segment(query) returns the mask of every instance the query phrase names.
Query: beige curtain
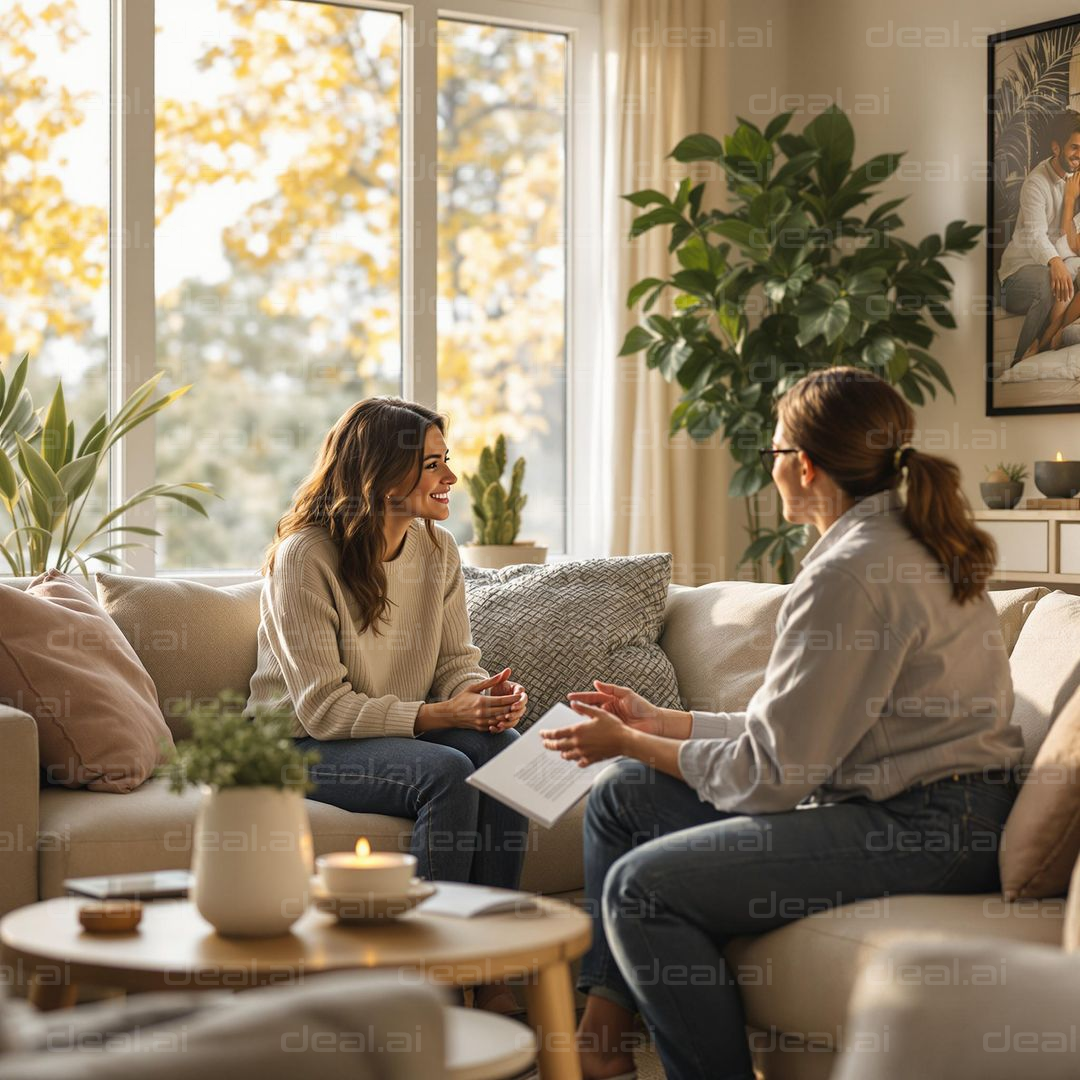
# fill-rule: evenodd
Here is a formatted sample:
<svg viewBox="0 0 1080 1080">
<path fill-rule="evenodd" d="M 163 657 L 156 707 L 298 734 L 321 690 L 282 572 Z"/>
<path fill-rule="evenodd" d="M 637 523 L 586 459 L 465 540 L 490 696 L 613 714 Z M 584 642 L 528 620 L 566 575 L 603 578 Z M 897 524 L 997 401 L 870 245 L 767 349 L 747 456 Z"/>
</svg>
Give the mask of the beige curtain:
<svg viewBox="0 0 1080 1080">
<path fill-rule="evenodd" d="M 727 0 L 603 0 L 605 105 L 604 186 L 605 285 L 604 289 L 605 357 L 615 357 L 627 330 L 638 320 L 624 305 L 628 288 L 643 277 L 668 277 L 671 260 L 666 248 L 667 230 L 661 227 L 629 244 L 626 238 L 635 209 L 619 196 L 648 186 L 670 193 L 687 168 L 667 157 L 682 136 L 702 130 L 719 137 L 729 129 L 726 72 Z M 667 438 L 669 418 L 681 391 L 645 366 L 643 356 L 612 360 L 608 393 L 613 410 L 605 463 L 613 480 L 614 501 L 610 545 L 613 555 L 669 550 L 674 556 L 674 581 L 691 585 L 735 576 L 735 564 L 726 551 L 727 518 L 734 508 L 725 495 L 731 469 L 729 456 L 716 437 L 707 444 L 694 444 L 684 432 L 674 439 Z M 719 200 L 723 185 L 710 180 L 705 202 Z M 670 306 L 653 309 L 670 314 Z"/>
</svg>

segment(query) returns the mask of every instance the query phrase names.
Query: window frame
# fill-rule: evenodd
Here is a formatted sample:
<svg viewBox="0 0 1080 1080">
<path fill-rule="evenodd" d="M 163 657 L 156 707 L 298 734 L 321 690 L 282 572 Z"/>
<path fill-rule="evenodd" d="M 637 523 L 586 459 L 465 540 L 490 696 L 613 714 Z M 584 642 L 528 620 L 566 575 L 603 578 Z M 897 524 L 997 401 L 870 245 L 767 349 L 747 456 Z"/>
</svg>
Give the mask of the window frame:
<svg viewBox="0 0 1080 1080">
<path fill-rule="evenodd" d="M 601 477 L 589 466 L 594 430 L 591 418 L 602 405 L 595 382 L 601 328 L 583 291 L 600 282 L 601 100 L 600 0 L 470 0 L 447 7 L 435 0 L 331 0 L 335 5 L 395 12 L 402 17 L 401 320 L 403 395 L 437 408 L 437 130 L 436 101 L 438 19 L 447 18 L 560 33 L 567 36 L 569 60 L 566 123 L 565 271 L 566 557 L 600 554 L 603 537 Z M 154 0 L 111 0 L 111 102 L 109 411 L 113 411 L 156 370 L 154 259 Z M 155 481 L 155 427 L 153 419 L 130 432 L 110 457 L 109 502 L 114 507 Z M 155 577 L 157 556 L 151 548 L 134 548 L 129 551 L 130 574 Z M 219 584 L 251 579 L 251 572 L 213 571 L 162 575 Z M 155 511 L 152 500 L 124 516 L 125 524 L 153 527 Z"/>
</svg>

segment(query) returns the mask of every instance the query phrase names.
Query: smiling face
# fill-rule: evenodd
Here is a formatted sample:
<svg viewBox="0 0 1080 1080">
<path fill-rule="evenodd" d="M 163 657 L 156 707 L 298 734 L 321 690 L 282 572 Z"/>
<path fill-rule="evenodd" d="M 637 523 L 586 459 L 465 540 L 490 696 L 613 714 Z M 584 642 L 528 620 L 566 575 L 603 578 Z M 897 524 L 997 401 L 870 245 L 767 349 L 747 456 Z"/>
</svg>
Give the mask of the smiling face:
<svg viewBox="0 0 1080 1080">
<path fill-rule="evenodd" d="M 396 515 L 439 521 L 445 521 L 450 516 L 449 491 L 458 478 L 448 465 L 449 453 L 443 433 L 433 424 L 426 433 L 419 479 L 414 485 L 415 472 L 411 472 L 405 480 L 389 492 L 391 512 Z"/>
<path fill-rule="evenodd" d="M 1060 169 L 1067 174 L 1075 172 L 1080 166 L 1080 132 L 1073 132 L 1063 147 L 1056 140 L 1052 144 L 1052 149 L 1055 155 Z"/>
</svg>

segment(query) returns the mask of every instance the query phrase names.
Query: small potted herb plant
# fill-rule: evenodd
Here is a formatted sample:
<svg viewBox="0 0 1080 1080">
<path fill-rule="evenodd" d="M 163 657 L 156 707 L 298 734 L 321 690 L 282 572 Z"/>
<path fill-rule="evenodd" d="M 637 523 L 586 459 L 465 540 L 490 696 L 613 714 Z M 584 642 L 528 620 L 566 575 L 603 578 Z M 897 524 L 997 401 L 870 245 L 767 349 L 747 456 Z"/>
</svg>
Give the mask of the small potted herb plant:
<svg viewBox="0 0 1080 1080">
<path fill-rule="evenodd" d="M 523 563 L 539 564 L 545 561 L 547 549 L 530 541 L 518 541 L 522 511 L 528 499 L 522 490 L 526 465 L 524 457 L 519 457 L 512 466 L 509 491 L 501 482 L 507 463 L 506 438 L 501 434 L 493 447 L 485 447 L 481 454 L 477 473 L 463 476 L 469 490 L 475 539 L 461 548 L 462 560 L 470 566 L 492 569 Z"/>
<path fill-rule="evenodd" d="M 225 936 L 272 936 L 285 933 L 306 908 L 313 866 L 313 844 L 303 795 L 311 788 L 307 769 L 318 760 L 317 752 L 299 752 L 291 735 L 291 715 L 283 712 L 260 712 L 252 718 L 244 715 L 244 698 L 228 691 L 211 702 L 195 706 L 188 714 L 192 736 L 167 749 L 166 773 L 173 791 L 181 794 L 189 784 L 201 787 L 202 793 L 193 840 L 193 900 L 201 915 Z"/>
<path fill-rule="evenodd" d="M 1014 508 L 1021 498 L 1028 473 L 1027 468 L 1021 463 L 1000 463 L 991 471 L 988 466 L 985 480 L 980 483 L 980 493 L 987 508 L 997 510 Z"/>
</svg>

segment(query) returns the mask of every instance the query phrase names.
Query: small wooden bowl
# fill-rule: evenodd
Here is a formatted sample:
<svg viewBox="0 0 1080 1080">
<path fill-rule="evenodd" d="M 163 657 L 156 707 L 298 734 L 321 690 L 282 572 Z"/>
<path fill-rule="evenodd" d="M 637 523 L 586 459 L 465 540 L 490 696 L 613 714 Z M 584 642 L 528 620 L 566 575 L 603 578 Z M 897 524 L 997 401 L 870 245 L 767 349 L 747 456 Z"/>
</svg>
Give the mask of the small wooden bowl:
<svg viewBox="0 0 1080 1080">
<path fill-rule="evenodd" d="M 81 905 L 79 911 L 79 921 L 85 930 L 92 933 L 120 933 L 133 931 L 140 923 L 142 916 L 142 905 L 139 901 L 123 900 L 92 902 Z"/>
</svg>

